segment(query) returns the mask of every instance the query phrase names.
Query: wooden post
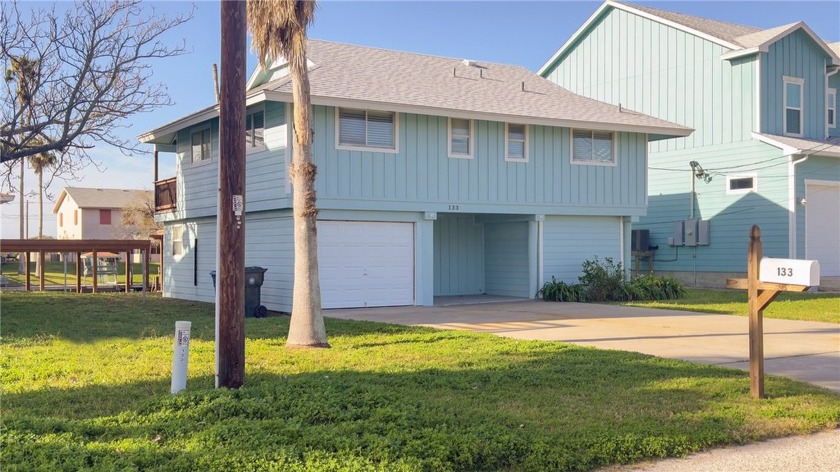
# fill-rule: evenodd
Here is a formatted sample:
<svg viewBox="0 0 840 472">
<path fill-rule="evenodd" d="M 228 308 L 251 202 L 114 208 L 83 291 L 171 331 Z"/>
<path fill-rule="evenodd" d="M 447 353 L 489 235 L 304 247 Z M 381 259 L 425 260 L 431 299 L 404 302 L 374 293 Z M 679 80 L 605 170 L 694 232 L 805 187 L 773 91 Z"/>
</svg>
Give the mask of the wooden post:
<svg viewBox="0 0 840 472">
<path fill-rule="evenodd" d="M 153 154 L 154 156 L 154 178 L 153 182 L 157 182 L 159 180 L 158 161 L 158 150 L 156 149 Z"/>
<path fill-rule="evenodd" d="M 81 252 L 76 252 L 76 287 L 77 293 L 82 293 L 82 274 L 83 276 L 82 267 L 82 263 Z"/>
<path fill-rule="evenodd" d="M 750 389 L 752 398 L 764 398 L 764 366 L 763 343 L 763 308 L 759 308 L 758 302 L 759 266 L 762 257 L 763 245 L 760 239 L 761 231 L 757 225 L 753 225 L 750 232 L 750 241 L 748 245 L 748 274 L 747 283 L 749 319 L 749 349 Z"/>
<path fill-rule="evenodd" d="M 218 257 L 217 290 L 218 294 L 217 382 L 218 387 L 239 388 L 244 382 L 245 348 L 244 321 L 244 233 L 245 159 L 245 72 L 247 47 L 246 40 L 246 3 L 239 1 L 221 1 L 221 69 L 219 194 L 217 221 L 219 238 Z"/>
<path fill-rule="evenodd" d="M 23 258 L 25 270 L 25 289 L 27 292 L 31 290 L 31 271 L 29 270 L 30 256 L 30 252 L 23 252 Z"/>
<path fill-rule="evenodd" d="M 98 255 L 96 250 L 94 249 L 91 254 L 92 254 L 92 293 L 97 293 L 98 285 Z"/>
<path fill-rule="evenodd" d="M 149 274 L 150 254 L 150 250 L 142 249 L 141 251 L 143 255 L 144 266 L 143 267 L 143 285 L 144 297 L 145 295 L 145 291 L 149 290 Z M 161 262 L 163 258 L 161 250 Z"/>
<path fill-rule="evenodd" d="M 38 264 L 39 290 L 41 292 L 45 291 L 44 271 L 44 251 L 40 250 L 38 253 Z"/>
<path fill-rule="evenodd" d="M 126 251 L 125 272 L 125 293 L 130 293 L 132 284 L 132 255 L 133 255 L 131 251 Z"/>
</svg>

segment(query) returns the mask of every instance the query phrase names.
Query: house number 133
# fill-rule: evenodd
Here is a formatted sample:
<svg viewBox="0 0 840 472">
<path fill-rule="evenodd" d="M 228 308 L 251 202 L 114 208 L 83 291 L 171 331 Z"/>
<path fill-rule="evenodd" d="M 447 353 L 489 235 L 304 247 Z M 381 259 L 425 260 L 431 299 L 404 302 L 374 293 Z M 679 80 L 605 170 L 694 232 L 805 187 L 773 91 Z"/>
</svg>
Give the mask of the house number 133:
<svg viewBox="0 0 840 472">
<path fill-rule="evenodd" d="M 789 277 L 793 277 L 793 269 L 791 268 L 781 267 L 777 267 L 777 275 L 780 276 Z"/>
<path fill-rule="evenodd" d="M 452 211 L 456 211 L 459 210 L 459 205 L 455 204 L 449 204 L 448 206 L 448 210 Z"/>
</svg>

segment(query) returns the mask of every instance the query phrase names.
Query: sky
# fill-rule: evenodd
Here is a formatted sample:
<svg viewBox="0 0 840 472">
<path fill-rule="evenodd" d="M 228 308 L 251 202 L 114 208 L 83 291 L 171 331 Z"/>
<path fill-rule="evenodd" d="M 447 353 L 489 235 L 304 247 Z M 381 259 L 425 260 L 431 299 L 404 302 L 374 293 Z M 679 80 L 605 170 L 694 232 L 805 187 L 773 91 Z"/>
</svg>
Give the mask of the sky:
<svg viewBox="0 0 840 472">
<path fill-rule="evenodd" d="M 456 58 L 521 65 L 536 72 L 589 17 L 601 5 L 601 1 L 394 1 L 321 0 L 309 33 L 311 38 Z M 220 2 L 148 1 L 144 5 L 166 15 L 194 11 L 193 19 L 162 37 L 169 45 L 184 40 L 189 51 L 188 55 L 156 61 L 153 80 L 165 84 L 175 105 L 129 118 L 123 136 L 131 138 L 208 106 L 214 103 L 212 64 L 220 64 Z M 840 0 L 824 1 L 705 1 L 629 2 L 681 13 L 762 28 L 769 28 L 803 20 L 818 35 L 829 42 L 840 41 Z M 91 166 L 81 172 L 82 181 L 54 180 L 47 192 L 53 199 L 43 205 L 45 235 L 56 235 L 56 218 L 51 209 L 63 186 L 153 189 L 153 162 L 150 145 L 148 154 L 125 157 L 118 150 L 102 145 L 92 150 L 91 155 L 103 164 L 104 173 Z M 18 195 L 14 202 L 0 206 L 1 238 L 19 238 L 19 210 Z M 174 177 L 174 154 L 160 153 L 159 178 Z M 29 231 L 32 236 L 37 232 L 37 197 L 29 197 Z M 256 56 L 248 54 L 248 74 L 256 68 Z M 25 187 L 34 189 L 35 176 L 30 172 L 26 177 Z M 23 1 L 22 7 L 46 5 Z"/>
</svg>

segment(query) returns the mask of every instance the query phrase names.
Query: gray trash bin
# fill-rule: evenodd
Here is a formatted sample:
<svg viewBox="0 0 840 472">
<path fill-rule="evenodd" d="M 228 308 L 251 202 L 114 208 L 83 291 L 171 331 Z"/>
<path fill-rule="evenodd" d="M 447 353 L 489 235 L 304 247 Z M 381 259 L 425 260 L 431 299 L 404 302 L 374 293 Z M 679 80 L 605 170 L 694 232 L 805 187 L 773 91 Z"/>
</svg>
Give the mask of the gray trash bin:
<svg viewBox="0 0 840 472">
<path fill-rule="evenodd" d="M 261 318 L 267 316 L 267 308 L 261 304 L 261 287 L 264 281 L 264 274 L 268 269 L 256 266 L 254 266 L 244 268 L 245 276 L 245 317 L 252 317 Z M 210 274 L 213 282 L 214 290 L 216 285 L 216 271 L 211 271 Z"/>
</svg>

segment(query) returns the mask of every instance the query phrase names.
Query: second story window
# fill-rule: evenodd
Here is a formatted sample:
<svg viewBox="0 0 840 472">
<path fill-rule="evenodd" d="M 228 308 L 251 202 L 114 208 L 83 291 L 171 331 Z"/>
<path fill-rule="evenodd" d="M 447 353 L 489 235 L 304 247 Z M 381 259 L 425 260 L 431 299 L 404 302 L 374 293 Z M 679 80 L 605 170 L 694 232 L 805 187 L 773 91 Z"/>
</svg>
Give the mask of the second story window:
<svg viewBox="0 0 840 472">
<path fill-rule="evenodd" d="M 827 104 L 826 114 L 827 124 L 830 128 L 836 128 L 836 112 L 837 94 L 836 89 L 830 88 L 829 87 L 826 98 Z"/>
<path fill-rule="evenodd" d="M 505 161 L 528 162 L 527 135 L 527 125 L 521 124 L 515 124 L 507 123 L 506 126 Z"/>
<path fill-rule="evenodd" d="M 264 110 L 257 110 L 246 115 L 246 147 L 247 151 L 258 150 L 264 148 L 264 134 L 265 130 L 264 117 Z"/>
<path fill-rule="evenodd" d="M 191 133 L 191 157 L 193 163 L 209 160 L 211 156 L 211 130 L 209 128 L 202 130 Z"/>
<path fill-rule="evenodd" d="M 397 151 L 396 128 L 396 114 L 392 112 L 376 111 L 341 108 L 337 112 L 338 118 L 337 147 L 347 149 L 356 149 L 392 152 Z"/>
<path fill-rule="evenodd" d="M 111 210 L 109 209 L 100 209 L 99 212 L 99 219 L 100 225 L 111 225 Z"/>
<path fill-rule="evenodd" d="M 581 164 L 608 165 L 613 165 L 616 163 L 613 143 L 613 133 L 608 131 L 580 130 L 573 130 L 571 159 L 572 163 Z"/>
<path fill-rule="evenodd" d="M 783 92 L 784 109 L 783 122 L 784 134 L 795 136 L 803 136 L 803 99 L 804 79 L 793 77 L 783 77 L 783 83 L 784 87 Z"/>
<path fill-rule="evenodd" d="M 449 118 L 449 157 L 458 158 L 472 158 L 472 120 L 455 118 Z"/>
</svg>

